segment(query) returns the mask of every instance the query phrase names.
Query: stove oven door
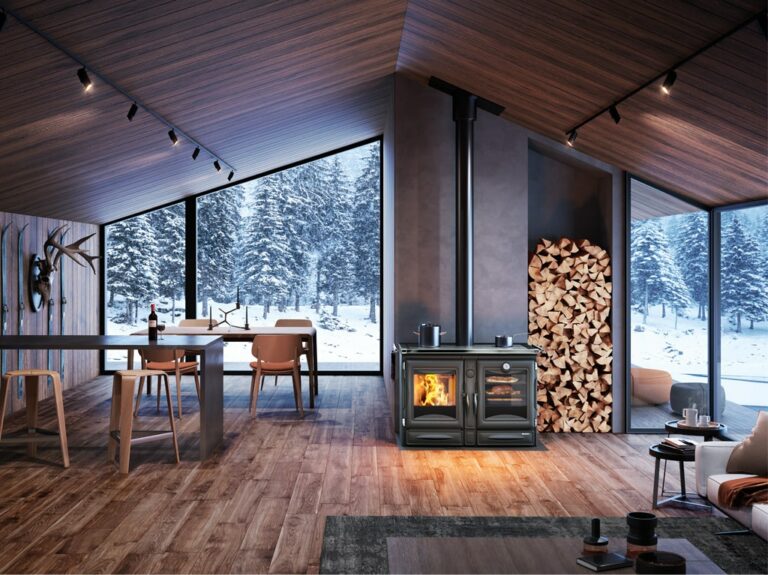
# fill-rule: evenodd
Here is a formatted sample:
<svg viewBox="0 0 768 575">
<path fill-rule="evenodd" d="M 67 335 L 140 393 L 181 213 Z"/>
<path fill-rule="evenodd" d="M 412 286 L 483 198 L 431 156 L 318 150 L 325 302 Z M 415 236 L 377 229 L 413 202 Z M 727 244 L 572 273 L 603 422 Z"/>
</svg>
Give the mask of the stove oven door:
<svg viewBox="0 0 768 575">
<path fill-rule="evenodd" d="M 501 360 L 478 361 L 477 402 L 477 416 L 478 444 L 484 445 L 503 444 L 528 444 L 536 439 L 530 431 L 534 426 L 535 398 L 533 394 L 535 377 L 531 363 L 527 361 L 502 359 Z"/>
<path fill-rule="evenodd" d="M 460 445 L 463 440 L 461 431 L 464 414 L 463 405 L 463 365 L 462 361 L 429 360 L 428 359 L 407 361 L 405 371 L 407 383 L 403 390 L 405 395 L 403 399 L 406 433 L 409 444 L 420 444 L 428 442 L 432 444 Z"/>
</svg>

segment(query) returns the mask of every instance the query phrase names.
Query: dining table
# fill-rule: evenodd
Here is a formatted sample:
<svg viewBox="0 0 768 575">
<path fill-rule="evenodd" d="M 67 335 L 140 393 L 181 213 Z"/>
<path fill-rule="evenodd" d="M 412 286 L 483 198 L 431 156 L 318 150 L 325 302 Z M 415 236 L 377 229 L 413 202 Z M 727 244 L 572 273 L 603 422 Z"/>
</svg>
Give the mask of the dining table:
<svg viewBox="0 0 768 575">
<path fill-rule="evenodd" d="M 223 441 L 224 402 L 223 397 L 223 337 L 215 334 L 193 334 L 168 335 L 161 340 L 151 341 L 146 336 L 128 335 L 44 335 L 0 336 L 0 350 L 128 350 L 128 369 L 132 369 L 133 350 L 172 349 L 184 349 L 199 355 L 201 376 L 200 395 L 200 460 L 208 459 Z"/>
<path fill-rule="evenodd" d="M 252 342 L 256 335 L 298 335 L 307 346 L 308 375 L 310 388 L 309 399 L 309 407 L 314 408 L 315 398 L 318 394 L 317 346 L 317 331 L 315 327 L 305 326 L 252 326 L 247 329 L 225 325 L 218 325 L 211 328 L 204 326 L 188 326 L 166 325 L 163 336 L 219 336 L 226 342 Z M 147 336 L 148 330 L 142 329 L 131 334 L 137 336 Z M 129 351 L 129 369 L 131 369 L 134 354 Z"/>
</svg>

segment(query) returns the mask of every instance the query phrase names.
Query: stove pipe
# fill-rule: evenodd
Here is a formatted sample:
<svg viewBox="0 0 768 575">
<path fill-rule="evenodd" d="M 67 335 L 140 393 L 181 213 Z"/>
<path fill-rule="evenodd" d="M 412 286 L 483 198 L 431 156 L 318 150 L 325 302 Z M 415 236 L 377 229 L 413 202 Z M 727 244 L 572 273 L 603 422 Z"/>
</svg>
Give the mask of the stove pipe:
<svg viewBox="0 0 768 575">
<path fill-rule="evenodd" d="M 464 91 L 456 91 L 453 95 L 453 119 L 456 125 L 455 154 L 456 172 L 455 176 L 456 196 L 456 336 L 455 344 L 459 346 L 471 346 L 473 342 L 473 165 L 474 143 L 474 123 L 476 119 L 477 97 Z"/>
</svg>

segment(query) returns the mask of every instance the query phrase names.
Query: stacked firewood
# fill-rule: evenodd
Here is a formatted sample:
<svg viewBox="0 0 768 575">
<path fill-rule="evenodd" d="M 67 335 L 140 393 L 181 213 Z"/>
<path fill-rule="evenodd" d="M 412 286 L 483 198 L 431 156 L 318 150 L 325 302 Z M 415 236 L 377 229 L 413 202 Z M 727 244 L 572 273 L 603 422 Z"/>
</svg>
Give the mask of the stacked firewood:
<svg viewBox="0 0 768 575">
<path fill-rule="evenodd" d="M 609 320 L 612 292 L 610 257 L 605 250 L 585 240 L 563 238 L 555 242 L 543 238 L 531 256 L 529 264 L 529 342 L 544 349 L 538 358 L 537 427 L 538 431 L 572 432 L 609 432 L 612 407 L 612 344 Z"/>
</svg>

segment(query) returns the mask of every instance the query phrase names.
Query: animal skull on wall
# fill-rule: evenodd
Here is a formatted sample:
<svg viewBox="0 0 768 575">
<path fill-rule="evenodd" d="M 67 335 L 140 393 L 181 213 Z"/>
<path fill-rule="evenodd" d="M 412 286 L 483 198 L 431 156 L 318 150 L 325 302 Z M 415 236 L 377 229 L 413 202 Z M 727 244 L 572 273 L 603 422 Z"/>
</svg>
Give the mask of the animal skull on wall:
<svg viewBox="0 0 768 575">
<path fill-rule="evenodd" d="M 33 253 L 29 273 L 29 292 L 33 311 L 38 311 L 45 303 L 50 301 L 55 273 L 58 269 L 59 261 L 64 254 L 80 266 L 86 267 L 78 258 L 78 256 L 88 263 L 95 275 L 96 269 L 92 262 L 100 256 L 89 255 L 87 251 L 79 246 L 96 234 L 88 235 L 68 245 L 63 245 L 63 238 L 69 228 L 65 224 L 55 229 L 49 236 L 44 245 L 44 259 Z"/>
</svg>

